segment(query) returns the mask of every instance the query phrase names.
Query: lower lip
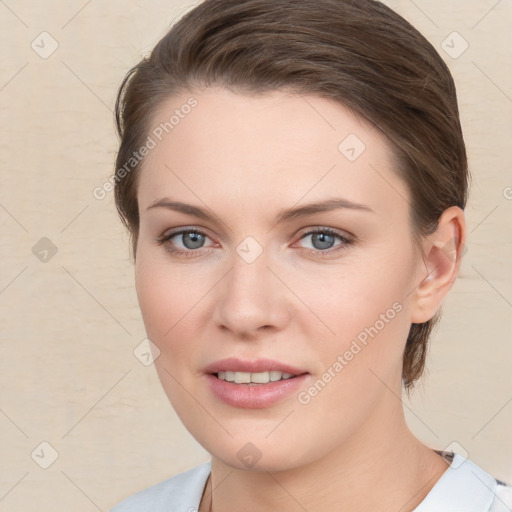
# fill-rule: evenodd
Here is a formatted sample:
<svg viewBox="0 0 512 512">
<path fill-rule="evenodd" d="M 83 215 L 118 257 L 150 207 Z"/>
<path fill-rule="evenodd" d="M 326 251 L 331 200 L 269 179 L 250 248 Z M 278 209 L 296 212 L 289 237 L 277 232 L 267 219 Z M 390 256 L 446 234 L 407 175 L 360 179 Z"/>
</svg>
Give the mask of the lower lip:
<svg viewBox="0 0 512 512">
<path fill-rule="evenodd" d="M 219 379 L 215 375 L 207 374 L 206 377 L 211 390 L 218 399 L 234 407 L 254 409 L 268 407 L 282 400 L 298 390 L 306 381 L 308 374 L 303 374 L 299 376 L 263 384 L 237 384 Z"/>
</svg>

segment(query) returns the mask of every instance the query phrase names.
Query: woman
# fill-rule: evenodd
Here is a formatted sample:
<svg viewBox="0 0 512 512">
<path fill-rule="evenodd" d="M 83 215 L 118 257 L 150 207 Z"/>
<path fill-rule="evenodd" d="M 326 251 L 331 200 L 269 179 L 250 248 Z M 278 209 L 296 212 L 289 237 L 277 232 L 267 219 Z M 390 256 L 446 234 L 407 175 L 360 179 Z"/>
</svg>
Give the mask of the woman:
<svg viewBox="0 0 512 512">
<path fill-rule="evenodd" d="M 402 389 L 410 390 L 423 372 L 428 340 L 445 297 L 457 276 L 467 232 L 463 210 L 467 201 L 468 170 L 452 75 L 433 47 L 403 19 L 380 2 L 339 0 L 206 0 L 183 17 L 146 58 L 128 74 L 120 90 L 116 111 L 121 143 L 116 162 L 116 205 L 132 236 L 138 298 L 162 386 L 187 429 L 212 456 L 212 461 L 136 494 L 114 508 L 115 512 L 184 510 L 215 511 L 426 511 L 475 512 L 510 510 L 510 489 L 462 456 L 426 446 L 407 429 L 400 397 Z"/>
</svg>

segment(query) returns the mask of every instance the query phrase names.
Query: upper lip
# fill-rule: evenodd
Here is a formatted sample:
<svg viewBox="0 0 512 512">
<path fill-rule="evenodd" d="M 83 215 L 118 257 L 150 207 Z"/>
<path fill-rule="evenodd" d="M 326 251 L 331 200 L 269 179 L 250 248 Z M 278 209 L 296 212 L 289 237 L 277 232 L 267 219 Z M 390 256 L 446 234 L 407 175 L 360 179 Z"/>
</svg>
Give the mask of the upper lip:
<svg viewBox="0 0 512 512">
<path fill-rule="evenodd" d="M 226 371 L 254 373 L 269 371 L 278 371 L 295 375 L 300 375 L 308 372 L 292 366 L 275 360 L 267 359 L 244 360 L 236 358 L 226 358 L 217 361 L 204 368 L 205 373 L 212 374 L 222 371 Z"/>
</svg>

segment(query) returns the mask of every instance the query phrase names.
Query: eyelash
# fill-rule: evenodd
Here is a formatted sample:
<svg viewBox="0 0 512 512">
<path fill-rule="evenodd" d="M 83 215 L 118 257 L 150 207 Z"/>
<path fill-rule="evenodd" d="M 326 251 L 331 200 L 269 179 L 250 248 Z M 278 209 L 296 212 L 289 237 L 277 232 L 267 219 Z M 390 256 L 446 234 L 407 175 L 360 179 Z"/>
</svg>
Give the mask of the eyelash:
<svg viewBox="0 0 512 512">
<path fill-rule="evenodd" d="M 354 240 L 340 234 L 336 231 L 330 228 L 318 227 L 305 232 L 300 238 L 300 240 L 314 234 L 319 233 L 327 234 L 336 237 L 342 242 L 333 248 L 324 250 L 312 249 L 306 249 L 310 254 L 317 255 L 324 257 L 330 256 L 355 244 Z M 210 238 L 200 230 L 191 228 L 188 228 L 175 231 L 158 237 L 155 241 L 157 245 L 162 245 L 169 241 L 176 236 L 191 233 L 202 235 L 206 238 Z M 177 256 L 194 257 L 202 248 L 186 251 L 169 247 L 166 247 L 167 251 L 172 254 Z"/>
</svg>

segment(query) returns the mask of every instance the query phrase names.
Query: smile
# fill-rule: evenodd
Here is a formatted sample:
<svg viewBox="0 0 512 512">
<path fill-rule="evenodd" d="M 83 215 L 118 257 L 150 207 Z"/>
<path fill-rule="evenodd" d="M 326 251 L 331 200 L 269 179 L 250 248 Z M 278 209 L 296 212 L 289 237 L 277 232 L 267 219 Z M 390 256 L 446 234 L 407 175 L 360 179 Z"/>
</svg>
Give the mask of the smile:
<svg viewBox="0 0 512 512">
<path fill-rule="evenodd" d="M 278 371 L 266 371 L 253 373 L 238 371 L 219 371 L 216 375 L 217 378 L 228 382 L 233 382 L 237 384 L 265 384 L 272 382 L 289 379 L 296 376 L 290 373 Z"/>
<path fill-rule="evenodd" d="M 203 369 L 206 384 L 215 399 L 235 408 L 256 409 L 269 407 L 277 404 L 284 400 L 296 395 L 299 389 L 307 383 L 313 376 L 303 369 L 286 364 L 279 361 L 267 359 L 245 360 L 237 358 L 227 358 L 215 362 Z"/>
</svg>

